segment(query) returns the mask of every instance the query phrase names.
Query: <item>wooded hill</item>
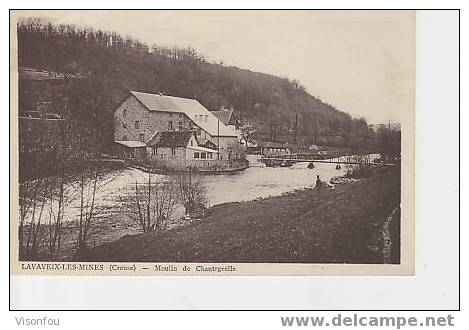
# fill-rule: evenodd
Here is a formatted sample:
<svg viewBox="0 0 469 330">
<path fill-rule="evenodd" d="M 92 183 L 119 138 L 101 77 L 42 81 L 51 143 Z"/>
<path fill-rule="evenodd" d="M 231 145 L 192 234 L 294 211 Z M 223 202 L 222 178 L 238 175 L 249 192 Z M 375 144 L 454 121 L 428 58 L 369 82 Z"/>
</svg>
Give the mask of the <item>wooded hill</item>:
<svg viewBox="0 0 469 330">
<path fill-rule="evenodd" d="M 155 45 L 149 46 L 131 37 L 124 37 L 116 33 L 77 27 L 70 25 L 54 25 L 41 19 L 29 18 L 18 23 L 18 66 L 65 74 L 63 80 L 41 80 L 19 79 L 19 103 L 20 111 L 34 110 L 47 103 L 47 111 L 73 117 L 93 132 L 98 143 L 103 146 L 113 141 L 113 110 L 130 89 L 196 99 L 211 111 L 222 107 L 233 108 L 242 122 L 252 124 L 257 131 L 258 136 L 274 140 L 290 139 L 296 131 L 299 142 L 341 146 L 364 145 L 373 141 L 375 133 L 363 119 L 354 119 L 349 115 L 307 93 L 304 87 L 296 81 L 271 75 L 209 62 L 193 48 L 168 48 Z"/>
</svg>

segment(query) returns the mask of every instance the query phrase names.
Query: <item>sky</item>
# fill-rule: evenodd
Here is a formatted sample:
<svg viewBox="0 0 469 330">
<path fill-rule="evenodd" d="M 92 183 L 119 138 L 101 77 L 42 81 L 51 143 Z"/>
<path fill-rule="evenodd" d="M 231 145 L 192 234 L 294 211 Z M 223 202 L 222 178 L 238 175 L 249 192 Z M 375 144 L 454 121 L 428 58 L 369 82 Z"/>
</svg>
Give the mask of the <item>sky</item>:
<svg viewBox="0 0 469 330">
<path fill-rule="evenodd" d="M 414 13 L 409 11 L 189 11 L 43 11 L 31 13 L 26 16 L 45 17 L 56 23 L 70 23 L 80 26 L 88 26 L 132 36 L 150 45 L 154 43 L 163 46 L 193 47 L 210 61 L 280 76 L 299 81 L 309 93 L 357 118 L 365 117 L 370 124 L 401 122 L 404 112 L 413 111 L 414 97 Z"/>
</svg>

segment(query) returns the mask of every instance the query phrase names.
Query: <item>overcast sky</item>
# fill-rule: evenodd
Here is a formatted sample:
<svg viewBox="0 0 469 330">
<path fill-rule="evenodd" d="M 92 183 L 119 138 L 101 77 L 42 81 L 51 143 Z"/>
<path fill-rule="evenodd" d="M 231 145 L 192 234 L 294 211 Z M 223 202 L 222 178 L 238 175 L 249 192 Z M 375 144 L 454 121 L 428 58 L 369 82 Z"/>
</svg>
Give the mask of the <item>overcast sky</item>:
<svg viewBox="0 0 469 330">
<path fill-rule="evenodd" d="M 70 12 L 41 12 L 34 16 L 49 17 L 54 23 L 73 23 L 79 26 L 89 26 L 117 32 L 123 35 L 130 35 L 150 44 L 154 43 L 165 46 L 193 47 L 211 61 L 221 62 L 225 64 L 295 79 L 305 86 L 309 93 L 318 97 L 355 117 L 366 117 L 370 123 L 400 121 L 402 111 L 410 111 L 413 106 L 413 58 L 414 23 L 412 12 L 366 11 L 226 11 L 125 11 L 117 12 L 106 11 Z"/>
</svg>

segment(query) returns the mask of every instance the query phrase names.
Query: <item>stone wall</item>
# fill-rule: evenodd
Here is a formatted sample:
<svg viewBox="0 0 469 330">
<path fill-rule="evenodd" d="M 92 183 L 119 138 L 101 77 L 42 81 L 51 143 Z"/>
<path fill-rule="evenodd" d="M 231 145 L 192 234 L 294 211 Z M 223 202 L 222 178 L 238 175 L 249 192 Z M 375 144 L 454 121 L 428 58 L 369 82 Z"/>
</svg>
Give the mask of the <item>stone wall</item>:
<svg viewBox="0 0 469 330">
<path fill-rule="evenodd" d="M 143 142 L 147 143 L 154 133 L 154 125 L 151 123 L 149 111 L 138 101 L 132 96 L 130 96 L 119 105 L 114 114 L 114 141 L 120 141 L 124 140 L 131 141 L 141 141 L 140 134 L 143 134 Z M 135 122 L 139 122 L 137 129 Z"/>
<path fill-rule="evenodd" d="M 246 160 L 228 160 L 227 158 L 219 160 L 216 153 L 212 153 L 212 157 L 207 156 L 204 160 L 203 158 L 194 159 L 194 152 L 201 152 L 188 148 L 174 148 L 174 155 L 171 148 L 158 148 L 157 154 L 152 153 L 147 159 L 147 164 L 152 167 L 160 169 L 171 170 L 187 170 L 191 168 L 196 170 L 205 171 L 221 171 L 238 169 L 246 166 Z"/>
<path fill-rule="evenodd" d="M 119 105 L 114 114 L 114 140 L 119 141 L 124 140 L 148 142 L 156 132 L 177 130 L 181 127 L 189 127 L 189 120 L 185 114 L 160 111 L 148 111 L 134 96 L 130 96 Z M 143 141 L 140 135 L 143 134 Z M 138 125 L 135 124 L 138 120 Z"/>
<path fill-rule="evenodd" d="M 151 111 L 150 115 L 154 131 L 171 131 L 180 130 L 180 127 L 188 129 L 189 125 L 189 120 L 185 114 L 181 113 L 175 113 L 159 111 Z"/>
</svg>

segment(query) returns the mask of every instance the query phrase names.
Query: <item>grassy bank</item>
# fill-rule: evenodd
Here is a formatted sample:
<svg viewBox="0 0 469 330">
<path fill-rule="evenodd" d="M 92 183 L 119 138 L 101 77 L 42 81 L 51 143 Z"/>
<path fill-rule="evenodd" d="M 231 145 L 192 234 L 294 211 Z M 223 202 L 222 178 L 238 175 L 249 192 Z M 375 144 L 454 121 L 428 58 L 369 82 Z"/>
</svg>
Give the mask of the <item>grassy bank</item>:
<svg viewBox="0 0 469 330">
<path fill-rule="evenodd" d="M 368 179 L 344 185 L 337 185 L 334 190 L 323 189 L 322 191 L 308 190 L 298 191 L 285 195 L 256 201 L 224 204 L 213 207 L 205 220 L 170 230 L 163 235 L 145 234 L 123 237 L 119 240 L 94 247 L 78 258 L 82 261 L 135 261 L 170 262 L 280 262 L 303 263 L 383 263 L 383 224 L 393 209 L 400 203 L 400 184 L 399 169 L 389 169 Z M 394 220 L 391 231 L 394 238 L 393 249 L 399 249 L 399 230 Z M 391 256 L 391 263 L 399 263 L 399 253 L 393 250 Z"/>
</svg>

